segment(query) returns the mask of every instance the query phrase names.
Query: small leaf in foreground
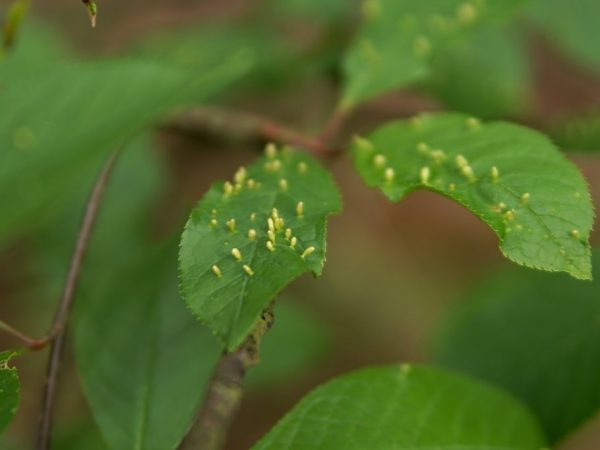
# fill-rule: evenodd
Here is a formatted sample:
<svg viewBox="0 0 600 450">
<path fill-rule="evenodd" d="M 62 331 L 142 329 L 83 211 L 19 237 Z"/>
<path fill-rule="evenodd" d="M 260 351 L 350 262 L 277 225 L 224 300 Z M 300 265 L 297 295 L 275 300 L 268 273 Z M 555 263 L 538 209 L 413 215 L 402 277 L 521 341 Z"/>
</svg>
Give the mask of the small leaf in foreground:
<svg viewBox="0 0 600 450">
<path fill-rule="evenodd" d="M 554 442 L 567 435 L 600 410 L 600 297 L 600 251 L 594 254 L 595 279 L 594 283 L 581 283 L 563 276 L 556 276 L 517 269 L 504 272 L 482 284 L 471 296 L 447 321 L 436 341 L 435 359 L 442 364 L 499 385 L 522 399 L 539 418 L 550 440 Z"/>
<path fill-rule="evenodd" d="M 290 282 L 306 271 L 320 275 L 325 259 L 326 216 L 340 211 L 341 205 L 338 191 L 330 175 L 307 154 L 289 149 L 277 152 L 274 146 L 268 146 L 266 155 L 247 169 L 242 167 L 236 174 L 232 182 L 216 183 L 193 211 L 182 235 L 180 254 L 180 287 L 184 300 L 199 320 L 207 325 L 224 343 L 228 350 L 234 349 L 242 343 L 263 311 L 278 292 Z"/>
<path fill-rule="evenodd" d="M 414 190 L 427 189 L 449 197 L 467 208 L 491 227 L 499 237 L 501 250 L 507 258 L 522 265 L 549 271 L 564 271 L 579 279 L 591 279 L 590 251 L 588 240 L 594 217 L 592 204 L 585 180 L 573 164 L 569 162 L 547 138 L 538 132 L 516 125 L 504 122 L 482 123 L 478 120 L 460 114 L 444 113 L 416 117 L 410 120 L 394 122 L 380 128 L 366 139 L 357 138 L 353 149 L 356 167 L 369 186 L 379 187 L 390 200 L 398 201 Z"/>
<path fill-rule="evenodd" d="M 20 385 L 16 368 L 9 366 L 10 359 L 17 354 L 14 352 L 8 351 L 0 352 L 0 432 L 4 430 L 12 420 L 18 408 L 20 393 Z"/>
<path fill-rule="evenodd" d="M 425 78 L 429 73 L 430 59 L 438 49 L 456 38 L 461 37 L 480 24 L 489 22 L 512 11 L 522 4 L 524 0 L 487 1 L 487 2 L 463 0 L 432 1 L 414 0 L 365 0 L 363 10 L 367 19 L 347 55 L 344 66 L 347 79 L 343 97 L 343 104 L 350 106 L 369 98 Z"/>
<path fill-rule="evenodd" d="M 514 450 L 538 450 L 544 447 L 544 441 L 534 418 L 519 401 L 495 388 L 463 376 L 428 367 L 404 365 L 361 370 L 336 379 L 316 389 L 305 397 L 264 437 L 254 446 L 252 450 L 292 450 L 342 449 L 351 450 L 378 449 L 412 450 L 421 449 L 454 450 L 491 450 L 500 448 Z"/>
</svg>

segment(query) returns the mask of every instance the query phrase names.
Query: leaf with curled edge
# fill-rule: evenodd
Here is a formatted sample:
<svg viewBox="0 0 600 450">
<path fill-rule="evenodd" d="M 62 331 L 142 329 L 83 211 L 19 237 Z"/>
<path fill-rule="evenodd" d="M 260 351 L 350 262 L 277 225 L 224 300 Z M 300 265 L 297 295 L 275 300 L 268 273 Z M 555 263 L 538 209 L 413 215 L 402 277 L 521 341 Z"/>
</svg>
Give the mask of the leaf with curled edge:
<svg viewBox="0 0 600 450">
<path fill-rule="evenodd" d="M 249 167 L 239 169 L 232 182 L 214 184 L 191 214 L 182 236 L 179 255 L 180 289 L 185 302 L 199 320 L 207 325 L 229 350 L 233 350 L 243 342 L 264 310 L 279 291 L 301 274 L 308 271 L 320 276 L 325 259 L 325 237 L 327 216 L 340 211 L 341 203 L 338 191 L 329 174 L 309 155 L 288 148 L 278 153 L 274 146 L 268 146 L 266 155 Z"/>
<path fill-rule="evenodd" d="M 491 227 L 500 239 L 500 248 L 507 258 L 522 265 L 543 270 L 566 272 L 579 279 L 591 279 L 591 256 L 588 241 L 594 218 L 593 207 L 585 180 L 575 166 L 566 159 L 545 135 L 521 126 L 505 122 L 483 122 L 461 114 L 444 113 L 420 116 L 412 119 L 390 123 L 378 129 L 365 139 L 357 138 L 353 147 L 356 168 L 369 186 L 379 187 L 390 200 L 399 201 L 412 191 L 419 189 L 427 189 L 449 197 L 467 208 Z"/>
</svg>

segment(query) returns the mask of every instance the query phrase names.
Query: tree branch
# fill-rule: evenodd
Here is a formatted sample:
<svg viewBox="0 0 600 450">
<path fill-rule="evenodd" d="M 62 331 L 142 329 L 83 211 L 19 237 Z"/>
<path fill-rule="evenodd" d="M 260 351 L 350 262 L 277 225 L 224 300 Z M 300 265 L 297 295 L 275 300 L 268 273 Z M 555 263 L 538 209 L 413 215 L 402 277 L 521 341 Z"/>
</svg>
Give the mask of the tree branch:
<svg viewBox="0 0 600 450">
<path fill-rule="evenodd" d="M 260 140 L 272 141 L 277 143 L 301 147 L 317 156 L 321 156 L 335 153 L 334 149 L 328 148 L 327 142 L 309 135 L 291 129 L 268 119 L 247 113 L 241 113 L 219 108 L 195 108 L 175 116 L 163 126 L 164 129 L 192 135 L 208 135 L 227 139 L 233 142 L 250 142 Z"/>
<path fill-rule="evenodd" d="M 20 340 L 24 344 L 31 350 L 40 350 L 44 348 L 50 340 L 49 335 L 39 339 L 33 338 L 23 333 L 15 328 L 0 320 L 0 330 Z"/>
<path fill-rule="evenodd" d="M 108 180 L 118 154 L 118 150 L 110 155 L 96 181 L 88 200 L 85 213 L 79 233 L 63 292 L 53 323 L 49 336 L 53 337 L 48 365 L 41 418 L 39 426 L 37 450 L 49 450 L 51 423 L 57 382 L 66 337 L 65 332 L 84 257 L 104 194 Z"/>
<path fill-rule="evenodd" d="M 266 311 L 262 314 L 261 319 L 251 335 L 246 340 L 236 351 L 224 354 L 218 362 L 208 387 L 206 395 L 197 417 L 196 424 L 179 448 L 183 450 L 219 450 L 224 446 L 229 429 L 238 412 L 243 394 L 243 383 L 246 372 L 259 363 L 259 349 L 262 338 L 267 331 L 272 327 L 274 319 L 273 311 L 274 303 L 272 303 Z"/>
</svg>

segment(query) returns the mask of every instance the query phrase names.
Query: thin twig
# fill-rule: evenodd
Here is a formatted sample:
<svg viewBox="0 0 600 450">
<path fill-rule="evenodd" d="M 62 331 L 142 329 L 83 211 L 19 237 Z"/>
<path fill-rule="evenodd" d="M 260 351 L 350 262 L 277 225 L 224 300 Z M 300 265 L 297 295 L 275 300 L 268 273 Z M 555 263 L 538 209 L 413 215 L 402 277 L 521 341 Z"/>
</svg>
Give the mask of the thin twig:
<svg viewBox="0 0 600 450">
<path fill-rule="evenodd" d="M 2 321 L 0 321 L 0 330 L 18 339 L 31 350 L 40 350 L 44 348 L 48 343 L 51 340 L 49 336 L 37 339 L 38 338 L 33 338 L 25 334 L 13 327 Z"/>
<path fill-rule="evenodd" d="M 49 450 L 50 434 L 54 402 L 58 376 L 65 340 L 65 330 L 67 326 L 70 312 L 84 257 L 104 194 L 108 180 L 119 151 L 114 151 L 105 164 L 95 183 L 87 203 L 85 214 L 79 233 L 62 296 L 53 323 L 52 330 L 49 334 L 54 337 L 51 345 L 41 417 L 39 428 L 37 450 Z"/>
<path fill-rule="evenodd" d="M 163 128 L 173 131 L 194 135 L 208 135 L 226 139 L 235 142 L 249 142 L 259 140 L 271 141 L 282 144 L 298 146 L 316 155 L 325 155 L 334 151 L 324 146 L 320 139 L 292 129 L 265 118 L 247 113 L 242 113 L 219 108 L 194 108 L 177 115 L 166 123 Z"/>
<path fill-rule="evenodd" d="M 336 138 L 343 126 L 346 120 L 350 114 L 352 110 L 340 106 L 336 108 L 320 134 L 319 138 L 324 146 L 329 147 L 334 139 Z"/>
<path fill-rule="evenodd" d="M 255 330 L 237 350 L 231 353 L 225 353 L 218 362 L 208 387 L 206 395 L 197 417 L 197 422 L 180 447 L 180 450 L 220 450 L 224 445 L 231 425 L 236 416 L 240 406 L 243 394 L 243 383 L 246 372 L 259 363 L 259 349 L 261 340 L 264 335 L 273 325 L 273 302 L 268 309 L 264 312 Z"/>
</svg>

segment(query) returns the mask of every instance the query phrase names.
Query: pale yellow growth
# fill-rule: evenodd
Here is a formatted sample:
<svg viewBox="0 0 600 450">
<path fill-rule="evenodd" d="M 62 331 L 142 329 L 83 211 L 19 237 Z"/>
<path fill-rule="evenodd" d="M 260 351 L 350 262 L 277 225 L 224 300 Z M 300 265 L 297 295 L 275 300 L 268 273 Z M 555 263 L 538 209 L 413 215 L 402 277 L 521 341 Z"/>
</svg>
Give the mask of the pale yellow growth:
<svg viewBox="0 0 600 450">
<path fill-rule="evenodd" d="M 477 16 L 477 11 L 474 5 L 469 2 L 465 2 L 458 7 L 457 14 L 457 18 L 460 24 L 465 25 L 470 24 L 476 20 Z"/>
<path fill-rule="evenodd" d="M 224 195 L 226 196 L 230 196 L 233 192 L 234 188 L 231 182 L 228 181 L 224 183 L 223 187 Z"/>
<path fill-rule="evenodd" d="M 461 172 L 470 182 L 474 182 L 476 179 L 474 172 L 471 166 L 467 165 L 461 168 Z"/>
<path fill-rule="evenodd" d="M 311 247 L 306 248 L 303 253 L 302 252 L 301 258 L 304 259 L 309 256 L 316 251 L 316 248 L 313 246 L 309 246 Z"/>
<path fill-rule="evenodd" d="M 357 135 L 353 138 L 354 142 L 354 145 L 358 147 L 359 150 L 364 151 L 371 151 L 373 150 L 373 146 L 371 142 L 365 138 L 362 137 Z"/>
<path fill-rule="evenodd" d="M 523 193 L 521 197 L 521 202 L 524 204 L 528 204 L 530 199 L 530 193 Z"/>
<path fill-rule="evenodd" d="M 580 234 L 579 230 L 575 229 L 573 229 L 570 233 L 573 238 L 577 238 L 577 240 L 580 236 Z"/>
<path fill-rule="evenodd" d="M 250 218 L 250 220 L 254 222 L 255 220 L 256 222 L 256 217 L 257 217 L 256 213 L 251 213 Z"/>
<path fill-rule="evenodd" d="M 428 155 L 429 153 L 429 147 L 426 143 L 422 142 L 421 142 L 417 144 L 417 150 L 420 154 L 424 155 Z"/>
<path fill-rule="evenodd" d="M 387 161 L 385 156 L 381 154 L 376 154 L 373 159 L 373 163 L 377 168 L 381 168 L 385 167 Z"/>
<path fill-rule="evenodd" d="M 514 220 L 515 216 L 514 211 L 510 210 L 509 210 L 504 214 L 504 218 L 506 221 L 510 221 Z"/>
<path fill-rule="evenodd" d="M 268 230 L 274 232 L 275 230 L 275 224 L 273 218 L 269 217 L 267 222 L 268 224 Z"/>
<path fill-rule="evenodd" d="M 217 219 L 213 219 L 215 218 L 211 219 L 210 224 L 213 228 L 214 227 L 218 226 L 218 223 Z"/>
<path fill-rule="evenodd" d="M 233 248 L 231 252 L 232 255 L 238 262 L 242 260 L 242 255 L 239 249 L 237 248 Z"/>
<path fill-rule="evenodd" d="M 270 159 L 274 159 L 277 155 L 277 148 L 275 144 L 271 143 L 269 143 L 265 148 L 265 152 L 266 156 Z"/>
<path fill-rule="evenodd" d="M 428 56 L 431 51 L 431 42 L 427 37 L 423 36 L 419 36 L 414 40 L 413 45 L 413 49 L 416 55 L 422 57 Z"/>
<path fill-rule="evenodd" d="M 394 180 L 395 176 L 395 172 L 393 168 L 388 167 L 388 168 L 385 169 L 384 176 L 384 180 L 389 183 L 390 183 Z"/>
<path fill-rule="evenodd" d="M 420 176 L 420 180 L 422 184 L 427 184 L 429 181 L 431 175 L 431 171 L 429 167 L 425 166 L 426 167 L 421 168 L 419 176 Z"/>
<path fill-rule="evenodd" d="M 276 238 L 275 231 L 271 230 L 268 230 L 267 234 L 270 240 L 274 242 L 276 241 Z"/>
<path fill-rule="evenodd" d="M 254 275 L 254 271 L 252 270 L 250 266 L 244 264 L 243 269 L 248 276 L 252 276 Z"/>
<path fill-rule="evenodd" d="M 235 219 L 232 218 L 226 222 L 226 224 L 228 228 L 231 232 L 234 232 L 236 228 L 236 223 Z"/>
<path fill-rule="evenodd" d="M 297 166 L 298 171 L 300 174 L 304 174 L 307 173 L 308 169 L 308 165 L 304 162 L 299 162 Z"/>
<path fill-rule="evenodd" d="M 297 203 L 296 208 L 296 213 L 298 217 L 302 217 L 304 214 L 304 202 L 301 201 Z"/>
<path fill-rule="evenodd" d="M 234 181 L 239 184 L 243 184 L 246 179 L 247 175 L 247 171 L 245 167 L 240 167 L 234 176 Z"/>
<path fill-rule="evenodd" d="M 212 272 L 219 278 L 223 277 L 222 276 L 222 273 L 220 269 L 217 265 L 213 265 L 212 268 Z"/>
<path fill-rule="evenodd" d="M 444 151 L 442 150 L 433 150 L 430 155 L 436 164 L 441 164 L 445 161 L 447 157 Z"/>
<path fill-rule="evenodd" d="M 276 219 L 275 220 L 275 229 L 278 231 L 283 229 L 285 225 L 285 222 L 283 218 L 279 217 Z"/>
<path fill-rule="evenodd" d="M 491 177 L 494 182 L 498 180 L 499 178 L 499 171 L 497 167 L 496 166 L 492 166 L 490 170 L 490 175 Z"/>
<path fill-rule="evenodd" d="M 466 120 L 466 122 L 467 128 L 471 130 L 475 130 L 479 128 L 481 124 L 480 120 L 476 118 L 472 117 L 471 117 Z"/>
<path fill-rule="evenodd" d="M 250 229 L 248 232 L 248 238 L 251 240 L 255 240 L 257 236 L 257 233 L 255 229 Z"/>
<path fill-rule="evenodd" d="M 285 237 L 288 241 L 289 240 L 292 238 L 292 233 L 293 233 L 291 228 L 287 228 L 285 231 Z"/>
<path fill-rule="evenodd" d="M 461 154 L 460 154 L 456 156 L 455 161 L 458 168 L 461 169 L 464 167 L 469 165 L 468 160 Z"/>
<path fill-rule="evenodd" d="M 290 246 L 293 250 L 296 247 L 298 240 L 296 237 L 292 237 L 290 241 Z"/>
<path fill-rule="evenodd" d="M 268 242 L 267 240 L 266 246 L 269 251 L 273 252 L 275 251 L 275 247 L 273 242 L 269 240 Z"/>
<path fill-rule="evenodd" d="M 287 191 L 289 187 L 288 181 L 285 179 L 280 179 L 279 182 L 279 186 L 282 191 Z"/>
<path fill-rule="evenodd" d="M 246 181 L 246 184 L 249 189 L 253 189 L 257 187 L 257 184 L 255 180 L 251 178 Z"/>
</svg>

